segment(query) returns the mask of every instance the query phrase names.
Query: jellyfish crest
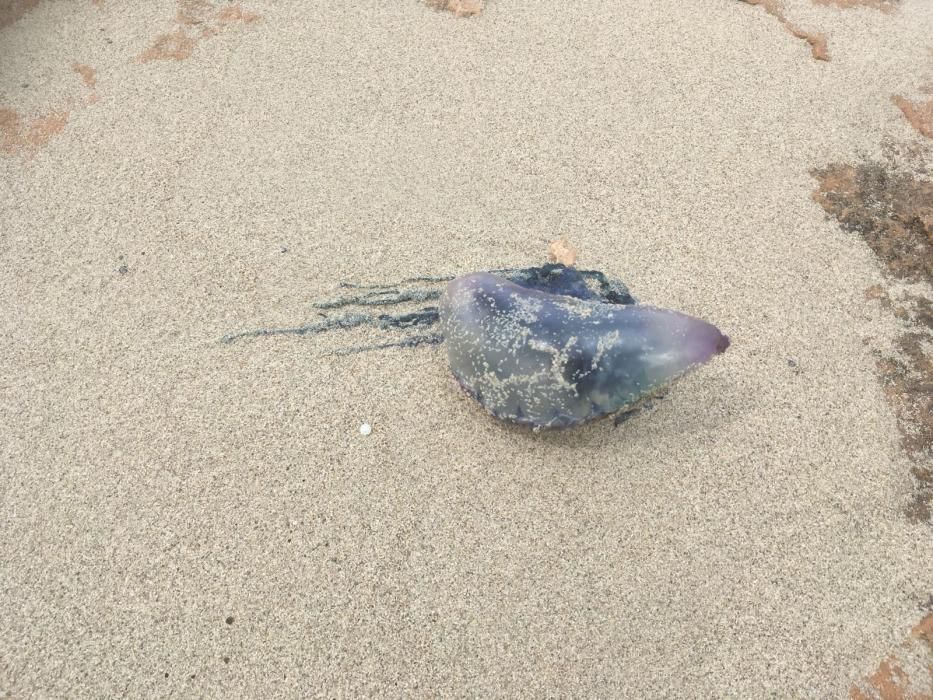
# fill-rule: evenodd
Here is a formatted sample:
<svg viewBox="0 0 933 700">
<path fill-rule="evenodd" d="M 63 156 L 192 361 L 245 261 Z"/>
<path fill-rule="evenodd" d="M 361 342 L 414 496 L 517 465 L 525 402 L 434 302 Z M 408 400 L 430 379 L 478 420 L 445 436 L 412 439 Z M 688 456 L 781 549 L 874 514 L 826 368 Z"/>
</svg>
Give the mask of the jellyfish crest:
<svg viewBox="0 0 933 700">
<path fill-rule="evenodd" d="M 600 271 L 592 270 L 581 270 L 561 264 L 547 264 L 543 266 L 504 271 L 502 276 L 519 286 L 544 292 L 587 300 L 598 300 L 605 303 L 620 304 L 634 304 L 635 300 L 624 283 L 610 278 Z"/>
</svg>

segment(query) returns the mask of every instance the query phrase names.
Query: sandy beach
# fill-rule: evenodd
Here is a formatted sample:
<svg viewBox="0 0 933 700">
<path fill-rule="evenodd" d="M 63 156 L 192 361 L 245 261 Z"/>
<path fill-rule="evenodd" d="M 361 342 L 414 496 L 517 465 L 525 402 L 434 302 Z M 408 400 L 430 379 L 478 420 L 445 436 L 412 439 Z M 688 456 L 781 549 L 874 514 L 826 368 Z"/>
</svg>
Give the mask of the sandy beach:
<svg viewBox="0 0 933 700">
<path fill-rule="evenodd" d="M 743 2 L 738 0 L 377 2 L 0 0 L 0 697 L 419 697 L 920 698 L 933 693 L 933 311 L 933 4 L 925 0 Z M 550 241 L 561 236 L 579 251 L 579 264 L 623 279 L 637 299 L 705 318 L 730 335 L 729 351 L 674 385 L 666 399 L 617 427 L 608 419 L 566 431 L 534 432 L 495 421 L 451 382 L 443 344 L 336 356 L 329 351 L 396 337 L 376 328 L 220 342 L 226 334 L 257 328 L 301 326 L 322 316 L 310 303 L 339 295 L 341 282 L 366 284 L 542 264 Z"/>
</svg>

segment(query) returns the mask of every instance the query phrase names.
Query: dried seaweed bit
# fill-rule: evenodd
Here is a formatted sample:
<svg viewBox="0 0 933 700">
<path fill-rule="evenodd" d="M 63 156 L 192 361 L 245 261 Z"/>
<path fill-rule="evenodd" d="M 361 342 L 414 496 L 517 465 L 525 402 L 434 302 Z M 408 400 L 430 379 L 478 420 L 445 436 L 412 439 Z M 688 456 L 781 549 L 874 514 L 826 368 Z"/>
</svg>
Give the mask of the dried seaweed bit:
<svg viewBox="0 0 933 700">
<path fill-rule="evenodd" d="M 898 172 L 884 163 L 867 161 L 854 166 L 837 162 L 810 172 L 820 184 L 813 194 L 813 199 L 841 224 L 845 230 L 859 234 L 877 255 L 891 275 L 912 282 L 933 281 L 933 183 L 919 179 L 908 173 Z"/>
<path fill-rule="evenodd" d="M 850 9 L 858 7 L 862 7 L 879 10 L 885 13 L 891 13 L 896 9 L 901 0 L 814 0 L 815 4 L 826 6 L 833 6 L 842 9 Z"/>
<path fill-rule="evenodd" d="M 830 57 L 826 38 L 823 34 L 805 31 L 789 20 L 786 15 L 781 0 L 738 0 L 749 5 L 762 7 L 766 13 L 776 18 L 779 22 L 792 36 L 805 41 L 809 44 L 813 58 L 822 61 L 829 61 Z"/>
<path fill-rule="evenodd" d="M 933 139 L 933 98 L 924 102 L 909 100 L 900 95 L 896 95 L 891 98 L 894 103 L 902 112 L 904 116 L 913 128 L 923 135 L 928 138 Z"/>
<path fill-rule="evenodd" d="M 361 346 L 355 346 L 324 353 L 327 355 L 344 356 L 366 352 L 400 347 L 401 348 L 412 348 L 424 345 L 437 345 L 443 343 L 445 337 L 440 334 L 426 334 L 413 336 L 400 341 Z"/>
<path fill-rule="evenodd" d="M 426 4 L 430 7 L 437 10 L 445 10 L 451 12 L 457 17 L 468 17 L 480 14 L 483 10 L 485 4 L 484 0 L 426 0 Z"/>
<path fill-rule="evenodd" d="M 575 266 L 578 254 L 575 248 L 562 238 L 551 241 L 548 247 L 548 255 L 550 262 L 559 263 L 570 266 Z"/>
<path fill-rule="evenodd" d="M 902 445 L 913 462 L 911 469 L 913 484 L 911 500 L 906 509 L 907 517 L 914 522 L 933 523 L 933 356 L 926 348 L 933 347 L 933 300 L 907 293 L 894 300 L 880 287 L 870 289 L 870 298 L 877 299 L 883 307 L 908 326 L 896 341 L 897 353 L 890 355 L 877 354 L 877 366 L 885 396 L 894 407 L 902 437 Z"/>
<path fill-rule="evenodd" d="M 929 693 L 930 683 L 933 679 L 933 666 L 930 661 L 933 650 L 933 614 L 927 614 L 912 628 L 908 637 L 897 646 L 890 650 L 878 664 L 875 670 L 850 686 L 849 695 L 850 700 L 867 700 L 871 698 L 878 698 L 894 700 L 918 700 L 931 697 Z"/>
<path fill-rule="evenodd" d="M 889 151 L 884 162 L 866 160 L 855 165 L 835 163 L 811 172 L 819 183 L 812 197 L 846 230 L 860 235 L 876 255 L 891 277 L 921 284 L 933 283 L 933 183 L 921 177 L 924 172 L 912 162 L 914 154 L 909 149 L 906 153 Z M 895 409 L 905 451 L 912 461 L 913 491 L 907 514 L 911 521 L 930 523 L 933 519 L 933 357 L 929 352 L 933 339 L 933 300 L 924 295 L 904 294 L 894 300 L 878 285 L 867 291 L 868 298 L 876 300 L 906 325 L 897 340 L 897 353 L 877 357 L 877 366 L 885 395 Z M 907 155 L 907 169 L 901 158 Z"/>
</svg>

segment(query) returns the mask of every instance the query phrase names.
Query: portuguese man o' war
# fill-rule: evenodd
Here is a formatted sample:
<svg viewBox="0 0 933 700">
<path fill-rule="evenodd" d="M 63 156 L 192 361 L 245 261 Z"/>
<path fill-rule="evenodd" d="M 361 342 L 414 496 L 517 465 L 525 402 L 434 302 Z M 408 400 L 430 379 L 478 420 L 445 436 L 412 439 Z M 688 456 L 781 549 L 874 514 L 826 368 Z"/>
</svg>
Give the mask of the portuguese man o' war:
<svg viewBox="0 0 933 700">
<path fill-rule="evenodd" d="M 537 267 L 480 272 L 457 277 L 419 277 L 391 285 L 342 285 L 351 295 L 312 304 L 324 318 L 299 327 L 249 330 L 223 337 L 226 344 L 243 338 L 285 334 L 308 335 L 363 326 L 406 333 L 404 339 L 347 348 L 334 353 L 347 354 L 394 347 L 446 344 L 451 372 L 462 388 L 496 418 L 538 429 L 571 427 L 606 415 L 627 416 L 648 398 L 659 395 L 676 379 L 726 350 L 730 339 L 710 323 L 678 312 L 637 303 L 624 284 L 596 270 L 579 270 L 559 263 Z M 355 307 L 362 309 L 415 304 L 436 300 L 440 303 L 393 314 L 356 311 L 329 316 L 322 311 Z M 442 332 L 426 332 L 437 325 Z"/>
<path fill-rule="evenodd" d="M 638 304 L 613 304 L 581 294 L 556 294 L 541 288 L 529 288 L 488 273 L 476 273 L 452 280 L 441 300 L 440 315 L 451 370 L 463 388 L 497 418 L 538 428 L 567 427 L 606 415 L 623 412 L 726 349 L 730 341 L 716 327 L 704 321 L 674 311 Z"/>
</svg>

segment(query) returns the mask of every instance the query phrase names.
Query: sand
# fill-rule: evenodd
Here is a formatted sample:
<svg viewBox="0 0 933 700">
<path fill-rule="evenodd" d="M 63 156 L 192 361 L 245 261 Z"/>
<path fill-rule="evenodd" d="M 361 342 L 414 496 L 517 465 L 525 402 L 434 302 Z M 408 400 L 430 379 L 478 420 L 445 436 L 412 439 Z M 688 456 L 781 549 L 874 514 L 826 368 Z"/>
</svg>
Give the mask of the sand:
<svg viewBox="0 0 933 700">
<path fill-rule="evenodd" d="M 461 18 L 415 1 L 198 3 L 45 2 L 0 13 L 0 222 L 0 693 L 12 697 L 130 697 L 355 696 L 846 697 L 906 637 L 933 603 L 933 539 L 930 524 L 904 515 L 917 484 L 876 365 L 904 328 L 864 290 L 891 282 L 868 244 L 839 226 L 812 198 L 814 168 L 881 156 L 887 142 L 925 144 L 891 97 L 917 100 L 933 73 L 933 3 L 904 0 L 892 11 L 785 1 L 782 12 L 795 27 L 827 35 L 830 61 L 822 61 L 762 8 L 728 0 L 487 2 L 481 14 Z M 548 243 L 561 236 L 579 252 L 578 263 L 622 277 L 638 298 L 709 319 L 733 338 L 729 352 L 679 383 L 655 409 L 617 427 L 607 420 L 569 432 L 536 434 L 494 422 L 450 383 L 443 346 L 334 357 L 323 350 L 385 337 L 365 330 L 320 339 L 275 337 L 222 345 L 226 332 L 314 320 L 309 301 L 333 295 L 340 281 L 366 283 L 545 262 Z M 922 658 L 911 682 L 924 688 Z"/>
</svg>

